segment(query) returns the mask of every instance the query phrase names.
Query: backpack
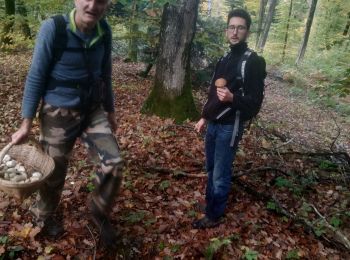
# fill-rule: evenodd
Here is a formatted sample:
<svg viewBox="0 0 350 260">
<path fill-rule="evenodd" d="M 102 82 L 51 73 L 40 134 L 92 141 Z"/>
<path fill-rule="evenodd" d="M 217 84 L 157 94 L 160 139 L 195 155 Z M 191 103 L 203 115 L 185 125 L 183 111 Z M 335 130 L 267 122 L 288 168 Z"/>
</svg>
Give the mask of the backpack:
<svg viewBox="0 0 350 260">
<path fill-rule="evenodd" d="M 244 95 L 244 83 L 246 71 L 246 64 L 248 60 L 252 53 L 256 53 L 254 51 L 248 48 L 242 56 L 239 61 L 237 68 L 236 80 L 242 82 L 242 86 L 240 90 L 241 90 L 243 97 Z M 260 76 L 264 79 L 265 79 L 267 75 L 266 72 L 266 63 L 263 57 L 258 56 L 258 64 L 257 64 L 259 71 L 261 71 L 264 73 Z M 255 109 L 257 110 L 251 111 L 250 110 L 249 118 L 250 122 L 253 118 L 255 118 L 259 111 L 260 111 L 261 105 L 260 106 Z M 262 100 L 264 99 L 265 89 L 265 84 L 264 86 Z"/>
<path fill-rule="evenodd" d="M 250 49 L 247 49 L 240 59 L 237 68 L 236 80 L 237 80 L 242 82 L 240 90 L 241 90 L 243 97 L 244 95 L 244 84 L 246 69 L 246 64 L 249 58 L 254 51 Z M 240 122 L 241 112 L 242 111 L 237 110 L 236 113 L 235 118 L 234 127 L 230 143 L 230 146 L 233 147 L 235 143 L 238 132 Z M 261 75 L 265 80 L 266 74 L 266 64 L 265 60 L 261 57 L 258 56 L 259 60 L 259 64 L 257 64 L 259 67 L 259 71 L 263 71 L 263 75 Z M 256 116 L 260 110 L 261 106 L 261 105 L 258 107 L 253 111 L 249 111 L 250 113 L 249 115 L 247 127 L 249 127 L 252 121 Z M 264 99 L 264 95 L 265 85 L 264 86 L 262 100 Z"/>
</svg>

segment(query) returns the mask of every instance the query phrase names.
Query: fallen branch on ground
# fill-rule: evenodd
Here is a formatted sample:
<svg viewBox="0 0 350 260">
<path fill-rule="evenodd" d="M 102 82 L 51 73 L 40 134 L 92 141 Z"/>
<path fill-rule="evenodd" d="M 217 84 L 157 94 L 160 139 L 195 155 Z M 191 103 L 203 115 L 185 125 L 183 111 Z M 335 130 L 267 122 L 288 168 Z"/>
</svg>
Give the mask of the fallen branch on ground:
<svg viewBox="0 0 350 260">
<path fill-rule="evenodd" d="M 176 178 L 181 177 L 198 178 L 202 178 L 208 176 L 205 174 L 198 174 L 188 173 L 190 172 L 197 171 L 201 171 L 197 169 L 195 170 L 185 170 L 173 169 L 158 167 L 144 167 L 143 169 L 144 171 L 160 173 L 161 174 L 168 174 L 172 175 L 172 177 Z"/>
</svg>

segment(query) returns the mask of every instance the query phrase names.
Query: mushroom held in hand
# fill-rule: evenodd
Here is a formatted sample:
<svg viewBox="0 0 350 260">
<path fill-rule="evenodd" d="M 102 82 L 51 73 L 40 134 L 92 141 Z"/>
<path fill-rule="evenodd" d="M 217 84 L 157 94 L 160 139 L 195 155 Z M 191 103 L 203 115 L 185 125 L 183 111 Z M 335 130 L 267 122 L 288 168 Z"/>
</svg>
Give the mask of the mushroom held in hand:
<svg viewBox="0 0 350 260">
<path fill-rule="evenodd" d="M 215 85 L 217 88 L 221 88 L 225 87 L 227 83 L 226 79 L 222 78 L 220 78 L 215 81 Z"/>
</svg>

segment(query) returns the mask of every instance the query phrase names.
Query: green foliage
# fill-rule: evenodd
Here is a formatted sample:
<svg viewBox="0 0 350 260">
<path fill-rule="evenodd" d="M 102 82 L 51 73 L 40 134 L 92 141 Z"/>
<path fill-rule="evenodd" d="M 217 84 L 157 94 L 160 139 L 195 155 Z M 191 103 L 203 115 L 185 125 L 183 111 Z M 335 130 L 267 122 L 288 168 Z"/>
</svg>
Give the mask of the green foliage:
<svg viewBox="0 0 350 260">
<path fill-rule="evenodd" d="M 337 164 L 334 163 L 328 160 L 322 160 L 319 165 L 319 168 L 325 170 L 334 170 L 338 168 Z"/>
<path fill-rule="evenodd" d="M 158 246 L 158 247 L 160 251 L 164 250 L 166 246 L 164 242 L 162 241 L 161 241 Z"/>
<path fill-rule="evenodd" d="M 93 192 L 95 189 L 95 187 L 93 183 L 91 182 L 89 182 L 86 187 L 87 187 L 87 188 L 89 192 Z"/>
<path fill-rule="evenodd" d="M 286 259 L 291 260 L 296 260 L 300 258 L 298 254 L 298 250 L 297 249 L 293 249 L 293 250 L 288 251 L 286 257 Z"/>
<path fill-rule="evenodd" d="M 281 177 L 277 177 L 275 183 L 276 186 L 279 187 L 290 187 L 292 186 L 290 181 L 288 179 Z"/>
<path fill-rule="evenodd" d="M 243 256 L 243 259 L 250 260 L 257 260 L 258 258 L 258 252 L 255 251 L 248 248 L 247 247 Z"/>
<path fill-rule="evenodd" d="M 170 183 L 171 184 L 169 180 L 166 180 L 162 181 L 159 185 L 159 189 L 163 191 L 170 187 Z"/>
<path fill-rule="evenodd" d="M 16 257 L 18 252 L 20 252 L 24 250 L 25 249 L 21 246 L 11 246 L 7 248 L 5 252 L 1 255 L 0 256 L 0 260 L 11 259 L 17 259 Z"/>
<path fill-rule="evenodd" d="M 133 224 L 139 222 L 143 220 L 145 216 L 145 211 L 141 210 L 135 212 L 131 212 L 127 215 L 122 217 L 123 220 L 129 222 L 127 223 Z"/>
<path fill-rule="evenodd" d="M 268 202 L 267 203 L 267 207 L 266 205 L 267 209 L 273 210 L 276 210 L 277 208 L 277 206 L 274 202 L 270 201 Z"/>
<path fill-rule="evenodd" d="M 172 253 L 176 253 L 181 249 L 181 245 L 177 244 L 175 244 L 171 246 L 171 251 Z"/>
<path fill-rule="evenodd" d="M 223 55 L 224 51 L 223 47 L 225 42 L 225 33 L 226 23 L 223 19 L 209 16 L 199 16 L 197 23 L 197 30 L 193 42 L 192 53 L 192 62 L 194 62 L 195 67 L 203 68 L 203 65 L 208 64 L 206 65 L 216 62 L 219 57 Z M 201 63 L 198 60 L 196 64 L 197 59 L 202 59 Z"/>
<path fill-rule="evenodd" d="M 312 209 L 310 205 L 308 203 L 304 202 L 303 202 L 302 206 L 299 208 L 298 213 L 300 215 L 303 217 L 307 218 L 309 213 L 313 210 Z"/>
<path fill-rule="evenodd" d="M 206 249 L 204 253 L 205 258 L 208 260 L 214 259 L 213 258 L 216 252 L 223 246 L 228 245 L 231 243 L 231 239 L 229 238 L 224 238 L 222 239 L 218 238 L 214 238 L 210 240 L 210 243 Z"/>
<path fill-rule="evenodd" d="M 325 229 L 325 225 L 324 220 L 320 220 L 322 221 L 317 222 L 314 229 L 315 235 L 318 237 L 322 236 L 326 231 Z"/>
<path fill-rule="evenodd" d="M 9 242 L 9 237 L 5 235 L 6 236 L 0 236 L 0 244 L 7 244 L 8 240 Z"/>
<path fill-rule="evenodd" d="M 345 26 L 348 21 L 348 14 L 350 11 L 350 2 L 346 0 L 338 0 L 334 1 L 318 1 L 316 12 L 304 60 L 298 67 L 298 72 L 295 76 L 294 81 L 301 79 L 296 86 L 305 89 L 305 85 L 312 86 L 306 90 L 315 92 L 310 94 L 314 101 L 331 108 L 345 115 L 350 115 L 350 106 L 339 101 L 338 97 L 343 97 L 350 94 L 350 70 L 348 65 L 350 60 L 349 43 L 349 35 L 343 35 Z M 264 55 L 268 64 L 272 64 L 279 65 L 281 70 L 287 70 L 295 69 L 294 65 L 305 29 L 305 23 L 309 8 L 307 1 L 295 0 L 293 2 L 292 14 L 289 26 L 286 56 L 284 62 L 281 67 L 281 57 L 287 25 L 288 9 L 290 4 L 290 0 L 286 1 L 280 1 L 269 33 L 269 37 L 264 51 Z"/>
<path fill-rule="evenodd" d="M 93 192 L 95 189 L 96 188 L 94 184 L 93 185 L 93 181 L 96 177 L 96 174 L 93 172 L 91 172 L 89 177 L 89 181 L 86 187 L 87 187 L 87 188 L 89 192 Z"/>
<path fill-rule="evenodd" d="M 339 217 L 335 216 L 333 216 L 330 220 L 330 224 L 335 228 L 339 228 L 342 223 L 341 219 Z"/>
</svg>

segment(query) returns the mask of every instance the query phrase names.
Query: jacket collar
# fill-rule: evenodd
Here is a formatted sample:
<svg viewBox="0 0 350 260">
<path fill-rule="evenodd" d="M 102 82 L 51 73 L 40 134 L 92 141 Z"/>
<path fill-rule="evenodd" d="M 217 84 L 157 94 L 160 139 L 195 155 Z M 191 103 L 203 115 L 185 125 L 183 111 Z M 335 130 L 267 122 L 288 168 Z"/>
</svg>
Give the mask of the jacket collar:
<svg viewBox="0 0 350 260">
<path fill-rule="evenodd" d="M 105 32 L 102 27 L 100 21 L 98 21 L 93 33 L 94 35 L 90 42 L 88 47 L 90 47 L 100 40 L 103 36 L 105 33 Z M 70 13 L 68 17 L 69 27 L 70 30 L 75 34 L 77 34 L 78 29 L 75 22 L 74 17 L 76 11 L 75 7 Z"/>
<path fill-rule="evenodd" d="M 231 45 L 230 48 L 232 53 L 235 54 L 241 54 L 245 52 L 248 47 L 248 44 L 246 42 L 243 42 L 239 43 L 235 45 Z"/>
</svg>

